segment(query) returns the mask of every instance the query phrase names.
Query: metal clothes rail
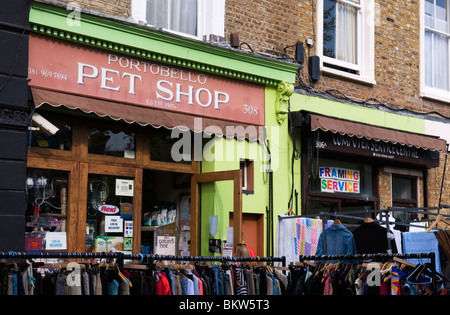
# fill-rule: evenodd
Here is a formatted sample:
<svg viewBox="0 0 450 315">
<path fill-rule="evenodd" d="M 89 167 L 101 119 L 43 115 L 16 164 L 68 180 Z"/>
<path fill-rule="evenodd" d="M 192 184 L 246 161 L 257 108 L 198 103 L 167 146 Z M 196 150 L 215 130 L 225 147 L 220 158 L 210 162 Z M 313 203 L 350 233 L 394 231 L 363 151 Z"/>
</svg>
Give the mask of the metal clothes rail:
<svg viewBox="0 0 450 315">
<path fill-rule="evenodd" d="M 124 260 L 137 260 L 141 263 L 145 261 L 151 263 L 155 261 L 192 261 L 225 262 L 281 262 L 282 266 L 286 266 L 286 256 L 278 257 L 230 257 L 208 256 L 184 256 L 166 255 L 136 254 L 127 254 L 119 252 L 84 253 L 66 252 L 16 252 L 10 251 L 8 252 L 0 252 L 0 258 L 13 259 L 32 259 L 38 258 L 47 259 L 51 258 L 66 259 L 115 259 L 120 268 L 123 268 L 124 264 Z"/>
<path fill-rule="evenodd" d="M 317 261 L 318 260 L 326 260 L 324 261 L 332 260 L 336 261 L 343 260 L 373 260 L 371 261 L 381 260 L 383 263 L 396 257 L 403 259 L 430 259 L 431 268 L 432 276 L 432 288 L 433 294 L 437 294 L 438 291 L 436 277 L 437 277 L 436 266 L 436 257 L 434 252 L 430 252 L 428 253 L 421 253 L 399 254 L 398 253 L 390 254 L 381 253 L 377 254 L 365 254 L 343 255 L 321 255 L 317 256 L 311 255 L 312 256 L 300 255 L 299 258 L 300 262 L 307 260 Z"/>
</svg>

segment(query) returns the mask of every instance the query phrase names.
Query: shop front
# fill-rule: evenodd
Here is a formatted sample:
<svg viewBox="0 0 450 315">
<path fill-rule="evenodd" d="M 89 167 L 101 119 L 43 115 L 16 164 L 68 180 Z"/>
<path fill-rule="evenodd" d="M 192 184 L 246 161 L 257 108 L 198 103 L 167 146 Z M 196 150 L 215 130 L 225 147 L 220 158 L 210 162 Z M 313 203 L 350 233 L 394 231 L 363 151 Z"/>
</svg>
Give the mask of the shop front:
<svg viewBox="0 0 450 315">
<path fill-rule="evenodd" d="M 75 34 L 71 28 L 64 30 L 63 16 L 59 9 L 35 3 L 30 16 L 31 28 L 29 58 L 29 85 L 31 93 L 33 114 L 41 120 L 30 130 L 26 181 L 28 198 L 26 217 L 26 251 L 43 251 L 96 252 L 119 251 L 138 253 L 185 255 L 198 253 L 211 237 L 202 232 L 203 198 L 211 192 L 201 186 L 222 181 L 234 183 L 232 193 L 227 198 L 234 200 L 233 207 L 219 210 L 230 214 L 231 221 L 221 221 L 220 231 L 232 226 L 232 241 L 238 244 L 242 239 L 242 206 L 243 172 L 248 176 L 247 168 L 240 168 L 241 157 L 231 156 L 233 166 L 217 168 L 209 165 L 221 162 L 205 160 L 205 147 L 212 136 L 257 146 L 264 135 L 267 87 L 272 91 L 285 73 L 285 68 L 279 71 L 280 75 L 269 74 L 270 79 L 221 67 L 228 63 L 231 69 L 240 62 L 245 63 L 238 54 L 235 62 L 212 53 L 219 66 L 205 66 L 208 60 L 183 59 L 164 55 L 159 45 L 154 51 L 118 44 L 121 40 L 132 41 L 115 28 L 117 34 L 116 42 L 90 37 L 88 24 L 98 27 L 97 18 L 82 15 L 86 28 Z M 154 42 L 142 35 L 142 40 L 149 48 Z M 278 62 L 267 61 L 270 66 L 277 68 Z M 255 73 L 261 70 L 259 66 L 248 71 Z M 295 67 L 289 66 L 289 72 L 295 73 Z M 216 47 L 208 47 L 217 54 Z"/>
<path fill-rule="evenodd" d="M 393 128 L 389 126 L 383 127 L 367 123 L 305 111 L 296 113 L 302 117 L 302 193 L 304 197 L 301 204 L 305 214 L 334 213 L 355 211 L 355 217 L 375 216 L 376 212 L 365 216 L 364 210 L 386 209 L 390 207 L 401 208 L 416 208 L 428 206 L 427 198 L 428 192 L 427 186 L 429 169 L 439 168 L 439 154 L 446 151 L 446 142 L 439 138 Z M 392 214 L 401 221 L 401 215 L 411 215 L 407 213 Z M 400 115 L 397 121 L 398 127 L 403 123 Z"/>
</svg>

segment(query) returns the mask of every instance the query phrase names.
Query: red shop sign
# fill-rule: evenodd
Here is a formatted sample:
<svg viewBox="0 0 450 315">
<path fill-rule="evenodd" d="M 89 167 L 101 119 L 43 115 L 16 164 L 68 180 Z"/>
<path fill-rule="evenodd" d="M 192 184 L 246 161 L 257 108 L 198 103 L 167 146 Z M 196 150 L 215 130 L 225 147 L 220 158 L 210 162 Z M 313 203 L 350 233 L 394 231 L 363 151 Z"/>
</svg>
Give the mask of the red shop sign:
<svg viewBox="0 0 450 315">
<path fill-rule="evenodd" d="M 98 208 L 98 209 L 101 213 L 108 214 L 115 214 L 119 213 L 120 209 L 117 207 L 113 205 L 100 205 Z"/>
<path fill-rule="evenodd" d="M 111 53 L 70 43 L 49 39 L 34 35 L 30 35 L 29 77 L 31 86 L 107 100 L 170 111 L 255 125 L 264 125 L 264 86 L 225 78 L 208 74 Z"/>
</svg>

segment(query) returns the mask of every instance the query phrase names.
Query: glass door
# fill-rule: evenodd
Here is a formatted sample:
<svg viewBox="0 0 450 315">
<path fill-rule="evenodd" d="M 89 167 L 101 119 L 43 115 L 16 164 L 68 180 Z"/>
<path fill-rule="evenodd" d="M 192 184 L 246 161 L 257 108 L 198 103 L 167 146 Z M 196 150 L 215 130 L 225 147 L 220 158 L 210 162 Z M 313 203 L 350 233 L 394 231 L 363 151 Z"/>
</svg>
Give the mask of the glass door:
<svg viewBox="0 0 450 315">
<path fill-rule="evenodd" d="M 86 252 L 103 252 L 132 251 L 133 213 L 133 205 L 134 183 L 133 178 L 118 176 L 90 174 L 88 178 L 87 197 L 86 238 Z"/>
</svg>

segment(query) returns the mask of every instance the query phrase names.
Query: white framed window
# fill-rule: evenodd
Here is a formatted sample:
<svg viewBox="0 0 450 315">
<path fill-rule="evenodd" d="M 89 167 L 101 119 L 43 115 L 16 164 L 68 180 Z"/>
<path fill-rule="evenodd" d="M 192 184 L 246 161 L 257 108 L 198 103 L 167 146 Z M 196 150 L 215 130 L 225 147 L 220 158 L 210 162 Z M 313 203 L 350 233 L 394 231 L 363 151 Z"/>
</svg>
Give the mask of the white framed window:
<svg viewBox="0 0 450 315">
<path fill-rule="evenodd" d="M 319 0 L 317 8 L 317 15 L 316 54 L 321 58 L 321 70 L 330 73 L 375 84 L 374 75 L 374 39 L 375 9 L 374 0 Z"/>
<path fill-rule="evenodd" d="M 134 23 L 144 24 L 181 35 L 202 40 L 204 36 L 212 34 L 224 37 L 225 0 L 132 0 L 132 19 Z"/>
<path fill-rule="evenodd" d="M 450 101 L 450 64 L 449 60 L 450 56 L 450 43 L 449 0 L 422 0 L 421 3 L 421 88 L 421 95 L 427 97 L 433 98 L 446 101 Z"/>
</svg>

